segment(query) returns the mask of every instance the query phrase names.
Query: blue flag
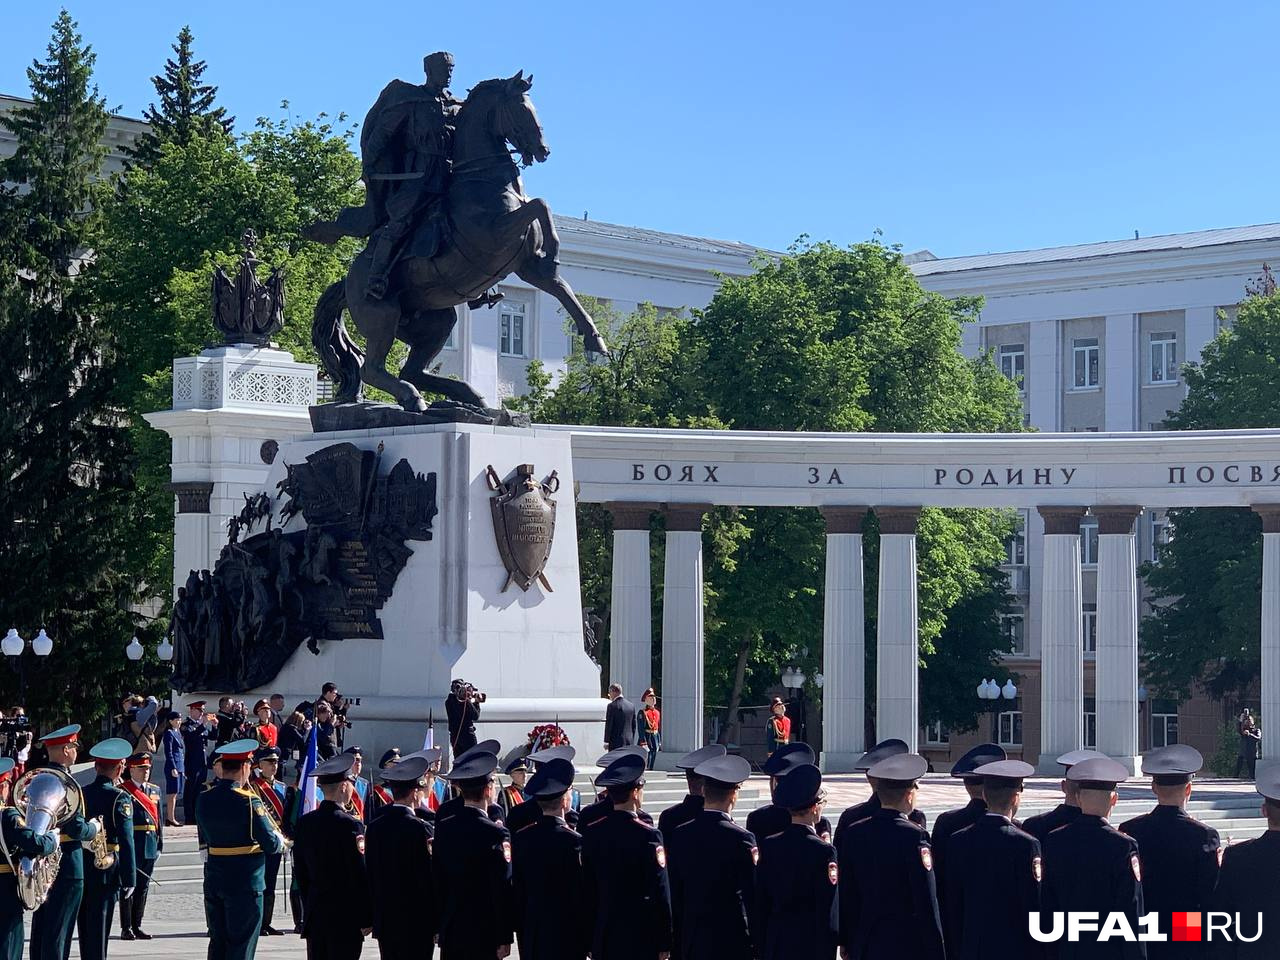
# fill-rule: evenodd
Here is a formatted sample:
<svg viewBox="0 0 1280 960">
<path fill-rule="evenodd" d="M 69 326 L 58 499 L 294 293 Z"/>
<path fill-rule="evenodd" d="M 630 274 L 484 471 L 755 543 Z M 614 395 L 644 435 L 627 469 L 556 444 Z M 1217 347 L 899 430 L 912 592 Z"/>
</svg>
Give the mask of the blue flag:
<svg viewBox="0 0 1280 960">
<path fill-rule="evenodd" d="M 314 783 L 315 771 L 317 764 L 317 725 L 313 723 L 310 732 L 305 756 L 299 774 L 298 786 L 302 793 L 302 814 L 314 811 L 318 805 L 318 786 Z"/>
</svg>

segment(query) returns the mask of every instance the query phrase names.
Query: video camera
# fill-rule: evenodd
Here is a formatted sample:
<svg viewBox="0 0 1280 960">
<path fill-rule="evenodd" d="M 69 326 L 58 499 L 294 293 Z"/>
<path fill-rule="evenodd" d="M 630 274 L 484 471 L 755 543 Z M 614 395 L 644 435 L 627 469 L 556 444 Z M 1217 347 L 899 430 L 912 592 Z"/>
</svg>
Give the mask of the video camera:
<svg viewBox="0 0 1280 960">
<path fill-rule="evenodd" d="M 335 691 L 335 698 L 332 705 L 335 726 L 340 727 L 350 728 L 354 725 L 347 717 L 347 711 L 352 706 L 359 706 L 361 702 L 361 697 L 347 697 Z"/>
<path fill-rule="evenodd" d="M 452 685 L 452 691 L 459 700 L 464 702 L 471 701 L 478 703 L 485 703 L 487 700 L 487 695 L 477 689 L 475 685 L 470 682 L 460 679 L 454 681 Z"/>
</svg>

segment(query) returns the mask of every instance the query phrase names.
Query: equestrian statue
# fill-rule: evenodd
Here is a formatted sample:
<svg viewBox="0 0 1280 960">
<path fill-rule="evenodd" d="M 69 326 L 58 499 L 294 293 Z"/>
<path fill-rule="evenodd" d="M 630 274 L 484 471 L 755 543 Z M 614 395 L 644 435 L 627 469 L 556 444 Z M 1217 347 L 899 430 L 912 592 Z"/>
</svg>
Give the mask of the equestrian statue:
<svg viewBox="0 0 1280 960">
<path fill-rule="evenodd" d="M 360 401 L 363 383 L 387 391 L 409 412 L 427 410 L 419 390 L 437 393 L 460 405 L 485 410 L 484 399 L 466 382 L 426 372 L 449 338 L 456 321 L 455 306 L 465 303 L 473 308 L 495 304 L 503 296 L 492 288 L 511 273 L 555 298 L 570 316 L 588 351 L 607 354 L 606 345 L 590 316 L 558 272 L 559 240 L 547 202 L 525 195 L 513 150 L 524 167 L 547 160 L 550 152 L 529 94 L 533 78 L 522 74 L 479 82 L 461 102 L 448 91 L 454 57 L 441 51 L 425 57 L 426 82 L 420 85 L 393 80 L 382 92 L 366 118 L 361 137 L 361 161 L 366 193 L 364 206 L 343 209 L 335 220 L 316 223 L 307 232 L 309 238 L 330 244 L 345 236 L 368 238 L 366 247 L 352 262 L 344 279 L 329 286 L 318 300 L 313 319 L 313 342 L 334 385 L 334 403 Z M 411 348 L 398 376 L 386 370 L 386 360 L 396 338 Z M 366 342 L 363 351 L 350 337 L 341 318 L 345 308 Z"/>
</svg>

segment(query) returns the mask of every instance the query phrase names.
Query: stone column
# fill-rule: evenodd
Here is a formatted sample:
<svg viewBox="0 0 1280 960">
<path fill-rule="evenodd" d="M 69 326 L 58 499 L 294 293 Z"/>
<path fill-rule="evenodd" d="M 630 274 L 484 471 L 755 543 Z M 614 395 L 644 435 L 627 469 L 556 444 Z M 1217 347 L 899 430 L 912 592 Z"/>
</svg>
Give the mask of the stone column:
<svg viewBox="0 0 1280 960">
<path fill-rule="evenodd" d="M 703 626 L 702 518 L 710 506 L 703 504 L 668 504 L 665 511 L 666 519 L 662 636 L 662 698 L 663 720 L 661 760 L 670 761 L 703 745 Z"/>
<path fill-rule="evenodd" d="M 1097 616 L 1096 690 L 1098 749 L 1122 763 L 1132 774 L 1140 771 L 1138 727 L 1138 617 L 1135 532 L 1135 521 L 1142 513 L 1141 506 L 1108 506 L 1092 508 L 1099 524 Z"/>
<path fill-rule="evenodd" d="M 1253 509 L 1261 515 L 1263 528 L 1262 604 L 1261 609 L 1261 712 L 1264 736 L 1261 747 L 1263 757 L 1258 764 L 1258 773 L 1280 763 L 1280 751 L 1275 742 L 1280 736 L 1280 504 L 1254 505 Z"/>
<path fill-rule="evenodd" d="M 652 602 L 650 564 L 650 516 L 657 504 L 645 503 L 616 502 L 606 505 L 613 517 L 613 542 L 610 617 L 610 650 L 607 680 L 621 685 L 625 695 L 637 703 L 641 694 L 651 683 L 652 645 Z"/>
<path fill-rule="evenodd" d="M 1079 526 L 1087 508 L 1071 506 L 1038 507 L 1045 526 L 1043 541 L 1043 571 L 1041 579 L 1041 745 L 1038 769 L 1042 775 L 1059 776 L 1060 768 L 1055 761 L 1059 755 L 1082 747 L 1083 701 L 1082 599 Z"/>
<path fill-rule="evenodd" d="M 848 772 L 864 750 L 865 704 L 865 613 L 862 524 L 868 508 L 864 506 L 825 506 L 820 508 L 826 523 L 826 552 L 824 597 L 823 686 L 823 736 L 822 769 L 827 772 Z"/>
<path fill-rule="evenodd" d="M 878 597 L 876 727 L 877 740 L 900 737 L 914 753 L 918 744 L 918 636 L 916 532 L 920 507 L 876 507 L 881 533 L 880 544 Z"/>
</svg>

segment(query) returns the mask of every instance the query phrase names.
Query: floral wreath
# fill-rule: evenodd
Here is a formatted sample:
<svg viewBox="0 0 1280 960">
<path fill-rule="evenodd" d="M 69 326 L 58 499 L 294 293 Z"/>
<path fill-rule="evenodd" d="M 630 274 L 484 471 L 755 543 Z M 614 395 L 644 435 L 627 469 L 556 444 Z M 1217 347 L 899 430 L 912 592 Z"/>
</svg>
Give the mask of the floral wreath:
<svg viewBox="0 0 1280 960">
<path fill-rule="evenodd" d="M 557 724 L 552 723 L 535 726 L 528 734 L 527 745 L 529 752 L 534 752 L 556 746 L 569 745 L 571 741 L 564 729 Z"/>
</svg>

